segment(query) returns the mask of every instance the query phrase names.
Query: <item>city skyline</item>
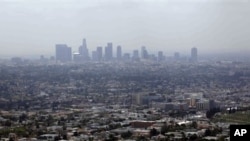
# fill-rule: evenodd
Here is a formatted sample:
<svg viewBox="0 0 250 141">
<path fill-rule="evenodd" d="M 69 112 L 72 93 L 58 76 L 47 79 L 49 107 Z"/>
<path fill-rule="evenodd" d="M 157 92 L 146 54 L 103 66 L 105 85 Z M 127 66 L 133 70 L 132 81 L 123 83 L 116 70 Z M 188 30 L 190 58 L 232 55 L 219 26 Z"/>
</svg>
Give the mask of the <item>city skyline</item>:
<svg viewBox="0 0 250 141">
<path fill-rule="evenodd" d="M 89 54 L 89 51 L 86 38 L 82 38 L 82 45 L 79 46 L 78 51 L 74 52 L 74 50 L 72 53 L 72 48 L 67 45 L 68 44 L 56 44 L 55 47 L 55 57 L 56 61 L 63 62 L 69 62 L 73 61 L 76 62 L 97 61 L 140 61 L 140 59 L 145 60 L 157 61 L 159 62 L 166 61 L 166 57 L 170 57 L 171 56 L 165 56 L 164 52 L 160 50 L 156 52 L 158 53 L 153 52 L 149 52 L 146 47 L 147 46 L 141 46 L 141 50 L 135 49 L 132 50 L 132 54 L 127 52 L 123 53 L 122 50 L 123 50 L 121 45 L 116 45 L 116 51 L 113 47 L 113 43 L 111 42 L 107 42 L 106 46 L 99 46 Z M 198 60 L 198 50 L 196 47 L 192 47 L 194 48 L 191 48 L 191 52 L 190 56 L 182 55 L 181 57 L 179 52 L 175 52 L 171 58 L 172 58 L 177 61 L 181 58 L 185 59 L 183 60 L 188 60 L 192 62 L 197 62 Z M 44 55 L 41 55 L 40 59 L 44 60 Z M 177 56 L 176 58 L 176 53 L 178 54 Z"/>
<path fill-rule="evenodd" d="M 54 0 L 53 1 L 43 0 L 34 1 L 28 0 L 2 0 L 0 2 L 1 20 L 1 26 L 0 41 L 1 45 L 0 52 L 2 57 L 24 56 L 33 55 L 39 56 L 42 54 L 46 56 L 52 56 L 54 53 L 54 44 L 59 43 L 68 44 L 73 50 L 71 51 L 77 51 L 83 36 L 88 40 L 89 50 L 93 51 L 98 46 L 103 46 L 108 42 L 112 42 L 114 46 L 121 45 L 123 48 L 123 52 L 130 52 L 142 46 L 146 46 L 149 52 L 156 52 L 161 50 L 166 54 L 171 55 L 175 52 L 180 52 L 180 54 L 189 54 L 190 48 L 196 46 L 202 54 L 243 54 L 248 55 L 250 51 L 250 40 L 249 38 L 250 30 L 248 26 L 250 22 L 249 18 L 250 8 L 249 0 L 242 0 L 238 1 L 232 0 L 213 0 L 209 1 L 205 0 L 200 1 L 196 0 L 172 0 L 164 1 L 160 0 L 156 1 L 148 0 L 143 1 L 133 0 L 106 0 L 101 2 L 97 0 L 78 1 Z"/>
</svg>

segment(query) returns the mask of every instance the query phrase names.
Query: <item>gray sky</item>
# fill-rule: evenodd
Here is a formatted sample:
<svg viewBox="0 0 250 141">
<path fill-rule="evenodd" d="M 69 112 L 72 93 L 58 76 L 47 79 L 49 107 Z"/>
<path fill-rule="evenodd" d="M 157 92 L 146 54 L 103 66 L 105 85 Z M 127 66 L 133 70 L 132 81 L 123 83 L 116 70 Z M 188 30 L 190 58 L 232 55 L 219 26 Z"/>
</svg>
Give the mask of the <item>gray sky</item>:
<svg viewBox="0 0 250 141">
<path fill-rule="evenodd" d="M 56 43 L 65 43 L 72 47 L 73 51 L 77 51 L 78 46 L 81 44 L 82 38 L 86 38 L 89 50 L 92 51 L 98 46 L 105 46 L 107 42 L 113 42 L 114 46 L 121 45 L 124 51 L 132 52 L 131 49 L 139 49 L 144 44 L 150 52 L 155 52 L 159 50 L 163 50 L 165 54 L 171 55 L 176 51 L 183 53 L 189 53 L 191 47 L 196 46 L 200 53 L 227 53 L 234 52 L 238 53 L 243 52 L 250 52 L 250 0 L 0 0 L 0 56 L 19 55 L 54 55 Z"/>
</svg>

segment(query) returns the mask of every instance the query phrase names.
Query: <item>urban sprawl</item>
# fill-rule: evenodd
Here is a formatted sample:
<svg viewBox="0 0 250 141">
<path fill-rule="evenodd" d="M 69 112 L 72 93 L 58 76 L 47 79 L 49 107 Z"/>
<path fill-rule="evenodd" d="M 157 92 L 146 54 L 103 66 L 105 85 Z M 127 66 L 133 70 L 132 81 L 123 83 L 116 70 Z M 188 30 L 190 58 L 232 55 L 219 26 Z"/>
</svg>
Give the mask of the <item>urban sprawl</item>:
<svg viewBox="0 0 250 141">
<path fill-rule="evenodd" d="M 144 45 L 140 50 L 134 50 L 132 54 L 122 52 L 122 47 L 117 45 L 115 57 L 113 53 L 113 44 L 109 42 L 105 48 L 97 47 L 90 57 L 85 38 L 78 52 L 72 53 L 71 48 L 64 44 L 57 44 L 55 48 L 55 57 L 47 58 L 42 56 L 37 60 L 30 60 L 17 57 L 0 61 L 0 141 L 64 141 L 68 140 L 75 141 L 201 141 L 229 141 L 229 126 L 233 124 L 250 124 L 250 62 L 245 61 L 203 60 L 198 59 L 198 51 L 196 47 L 192 48 L 189 57 L 182 57 L 177 51 L 171 58 L 167 58 L 161 50 L 157 55 L 150 54 Z"/>
</svg>

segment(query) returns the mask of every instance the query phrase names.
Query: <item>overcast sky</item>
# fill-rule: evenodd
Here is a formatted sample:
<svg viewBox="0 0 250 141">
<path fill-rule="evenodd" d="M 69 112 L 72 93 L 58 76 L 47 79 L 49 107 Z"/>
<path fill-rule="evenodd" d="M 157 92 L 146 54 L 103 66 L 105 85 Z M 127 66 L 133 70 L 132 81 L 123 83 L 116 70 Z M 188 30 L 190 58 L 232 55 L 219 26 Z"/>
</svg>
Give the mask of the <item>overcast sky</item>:
<svg viewBox="0 0 250 141">
<path fill-rule="evenodd" d="M 155 52 L 161 50 L 170 55 L 177 51 L 184 54 L 190 52 L 191 47 L 196 46 L 201 54 L 212 53 L 229 53 L 233 52 L 238 53 L 244 52 L 250 54 L 250 4 L 249 0 L 0 0 L 0 56 L 42 55 L 54 55 L 55 51 L 55 44 L 60 43 L 64 43 L 71 47 L 75 52 L 82 42 L 82 38 L 86 38 L 88 47 L 90 51 L 96 49 L 96 46 L 105 46 L 107 42 L 113 42 L 114 46 L 121 45 L 124 51 L 130 52 L 134 49 L 139 49 L 144 44 L 150 52 Z"/>
</svg>

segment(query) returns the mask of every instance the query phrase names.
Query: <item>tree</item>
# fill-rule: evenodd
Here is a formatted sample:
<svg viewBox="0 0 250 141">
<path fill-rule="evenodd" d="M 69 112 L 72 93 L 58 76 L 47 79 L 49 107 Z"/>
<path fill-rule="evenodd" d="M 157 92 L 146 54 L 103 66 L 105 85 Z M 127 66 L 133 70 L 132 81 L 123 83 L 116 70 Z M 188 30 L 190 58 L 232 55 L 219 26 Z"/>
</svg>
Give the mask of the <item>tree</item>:
<svg viewBox="0 0 250 141">
<path fill-rule="evenodd" d="M 109 137 L 110 138 L 105 140 L 108 141 L 117 141 L 119 139 L 112 134 L 110 134 Z"/>
<path fill-rule="evenodd" d="M 150 137 L 159 135 L 159 132 L 154 128 L 150 130 Z"/>
<path fill-rule="evenodd" d="M 211 109 L 206 112 L 206 116 L 207 118 L 211 118 L 217 113 L 221 111 L 220 108 L 214 108 L 212 109 Z"/>
<path fill-rule="evenodd" d="M 186 136 L 184 132 L 181 132 L 182 137 L 184 141 L 188 140 L 187 139 Z"/>
<path fill-rule="evenodd" d="M 226 137 L 224 136 L 220 136 L 222 137 L 219 137 L 218 141 L 224 141 Z"/>
<path fill-rule="evenodd" d="M 148 141 L 148 139 L 147 138 L 143 136 L 139 136 L 136 140 L 137 141 Z"/>
<path fill-rule="evenodd" d="M 163 135 L 169 131 L 169 129 L 167 125 L 168 124 L 164 124 L 161 128 L 161 134 Z"/>
<path fill-rule="evenodd" d="M 89 137 L 88 141 L 93 141 L 95 139 L 93 137 Z"/>
<path fill-rule="evenodd" d="M 199 137 L 195 134 L 191 135 L 189 139 L 191 140 L 189 141 L 194 141 Z"/>
<path fill-rule="evenodd" d="M 12 124 L 10 120 L 6 120 L 4 124 L 4 126 L 10 127 Z"/>
<path fill-rule="evenodd" d="M 191 127 L 196 128 L 197 128 L 197 122 L 195 121 L 193 121 L 191 125 Z"/>
<path fill-rule="evenodd" d="M 68 138 L 66 134 L 63 134 L 63 138 L 62 136 L 63 140 L 67 140 Z"/>
<path fill-rule="evenodd" d="M 129 131 L 126 132 L 121 134 L 121 136 L 122 138 L 127 139 L 131 137 L 132 135 L 133 134 Z"/>
<path fill-rule="evenodd" d="M 53 116 L 51 115 L 49 115 L 46 121 L 47 125 L 47 126 L 51 126 L 53 124 L 54 120 Z"/>
<path fill-rule="evenodd" d="M 222 128 L 216 127 L 218 128 L 214 128 L 211 132 L 211 135 L 214 136 L 215 136 L 220 133 L 222 132 Z"/>
<path fill-rule="evenodd" d="M 206 129 L 204 135 L 205 136 L 211 136 L 211 130 L 210 129 Z"/>
<path fill-rule="evenodd" d="M 20 117 L 19 115 L 19 121 L 21 124 L 21 122 L 26 120 L 28 117 L 27 115 L 23 113 Z"/>
</svg>

